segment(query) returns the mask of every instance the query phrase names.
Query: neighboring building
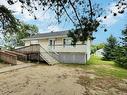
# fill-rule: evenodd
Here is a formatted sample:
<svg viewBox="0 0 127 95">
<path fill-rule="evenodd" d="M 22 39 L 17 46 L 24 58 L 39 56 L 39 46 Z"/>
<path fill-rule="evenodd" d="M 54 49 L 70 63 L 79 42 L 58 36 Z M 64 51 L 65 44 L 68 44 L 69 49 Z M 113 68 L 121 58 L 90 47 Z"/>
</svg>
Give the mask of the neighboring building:
<svg viewBox="0 0 127 95">
<path fill-rule="evenodd" d="M 43 47 L 47 52 L 54 52 L 54 54 L 52 54 L 52 57 L 58 60 L 59 62 L 64 63 L 85 63 L 88 59 L 89 61 L 90 55 L 90 50 L 91 52 L 90 48 L 91 44 L 90 40 L 86 41 L 85 44 L 83 44 L 80 42 L 78 42 L 75 46 L 71 45 L 71 38 L 67 37 L 68 31 L 59 31 L 61 32 L 57 32 L 43 33 L 37 34 L 31 37 L 23 39 L 24 43 L 25 41 L 25 46 L 28 46 L 36 44 L 40 44 L 42 48 Z M 57 56 L 57 58 L 55 54 L 59 55 Z"/>
<path fill-rule="evenodd" d="M 96 51 L 95 54 L 96 56 L 103 57 L 104 50 L 102 49 L 100 49 Z"/>
</svg>

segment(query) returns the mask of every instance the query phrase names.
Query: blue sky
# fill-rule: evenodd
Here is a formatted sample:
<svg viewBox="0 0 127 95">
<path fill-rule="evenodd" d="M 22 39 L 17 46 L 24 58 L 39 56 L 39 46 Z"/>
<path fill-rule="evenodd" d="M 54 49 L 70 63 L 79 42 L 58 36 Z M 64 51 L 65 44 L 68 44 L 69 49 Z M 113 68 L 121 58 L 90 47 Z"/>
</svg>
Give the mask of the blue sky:
<svg viewBox="0 0 127 95">
<path fill-rule="evenodd" d="M 10 9 L 17 11 L 14 13 L 15 17 L 25 22 L 25 23 L 34 24 L 39 27 L 39 32 L 43 33 L 45 32 L 56 31 L 67 30 L 72 28 L 73 27 L 72 23 L 68 21 L 67 23 L 64 19 L 63 22 L 60 24 L 58 24 L 56 19 L 52 15 L 52 11 L 49 10 L 48 12 L 44 14 L 44 13 L 40 7 L 40 10 L 36 11 L 35 13 L 38 19 L 36 20 L 34 20 L 33 16 L 29 16 L 31 15 L 26 11 L 25 10 L 23 14 L 21 14 L 21 10 L 20 5 L 19 3 L 13 6 L 9 6 L 6 2 L 6 0 L 1 0 L 0 3 L 6 6 Z M 121 31 L 125 26 L 126 23 L 127 25 L 127 9 L 126 12 L 125 11 L 124 15 L 119 15 L 115 17 L 113 16 L 112 15 L 109 11 L 110 10 L 114 10 L 112 11 L 116 12 L 116 10 L 114 6 L 115 2 L 114 1 L 116 0 L 92 0 L 92 2 L 97 2 L 101 5 L 100 6 L 107 10 L 106 11 L 107 18 L 105 21 L 102 16 L 101 19 L 103 19 L 103 24 L 105 24 L 107 29 L 109 30 L 106 32 L 102 31 L 104 30 L 100 28 L 98 28 L 98 32 L 94 33 L 94 35 L 96 38 L 93 42 L 94 44 L 106 42 L 106 40 L 111 34 L 116 37 L 119 38 L 121 35 Z"/>
</svg>

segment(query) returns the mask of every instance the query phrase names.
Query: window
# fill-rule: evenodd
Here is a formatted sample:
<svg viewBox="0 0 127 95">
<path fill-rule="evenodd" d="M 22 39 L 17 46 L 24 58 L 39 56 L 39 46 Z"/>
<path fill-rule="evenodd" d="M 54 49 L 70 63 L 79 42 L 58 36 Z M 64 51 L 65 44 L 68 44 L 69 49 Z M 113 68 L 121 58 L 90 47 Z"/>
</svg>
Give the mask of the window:
<svg viewBox="0 0 127 95">
<path fill-rule="evenodd" d="M 49 48 L 54 49 L 55 49 L 55 39 L 49 39 Z"/>
<path fill-rule="evenodd" d="M 55 40 L 53 39 L 54 40 L 49 40 L 49 46 L 55 46 Z"/>
<path fill-rule="evenodd" d="M 49 46 L 52 46 L 52 40 L 49 40 Z"/>
<path fill-rule="evenodd" d="M 66 38 L 63 40 L 63 44 L 66 45 L 71 45 L 72 40 L 70 38 Z"/>
</svg>

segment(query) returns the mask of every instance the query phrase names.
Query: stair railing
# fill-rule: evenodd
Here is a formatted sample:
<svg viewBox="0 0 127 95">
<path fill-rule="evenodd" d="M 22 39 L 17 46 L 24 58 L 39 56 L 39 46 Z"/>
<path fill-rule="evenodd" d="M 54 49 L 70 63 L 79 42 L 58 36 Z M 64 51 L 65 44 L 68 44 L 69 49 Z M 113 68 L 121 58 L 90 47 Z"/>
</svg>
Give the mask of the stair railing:
<svg viewBox="0 0 127 95">
<path fill-rule="evenodd" d="M 50 51 L 51 50 L 48 51 L 40 45 L 40 52 L 43 52 L 41 50 L 45 51 L 44 52 L 44 53 L 48 53 L 50 57 L 51 56 L 52 57 L 56 60 L 58 60 L 52 56 L 54 55 L 52 54 L 55 54 L 58 58 L 59 54 L 58 53 L 52 50 Z M 43 56 L 43 55 L 42 54 L 42 56 Z"/>
</svg>

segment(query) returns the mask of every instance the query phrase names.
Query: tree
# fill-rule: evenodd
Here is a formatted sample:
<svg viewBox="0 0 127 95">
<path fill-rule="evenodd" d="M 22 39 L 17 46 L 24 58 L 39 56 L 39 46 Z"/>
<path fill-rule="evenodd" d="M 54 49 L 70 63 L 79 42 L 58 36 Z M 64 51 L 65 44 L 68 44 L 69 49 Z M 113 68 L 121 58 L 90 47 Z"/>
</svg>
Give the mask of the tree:
<svg viewBox="0 0 127 95">
<path fill-rule="evenodd" d="M 23 43 L 22 39 L 25 38 L 29 37 L 38 33 L 38 29 L 37 26 L 23 23 L 21 23 L 19 28 L 19 32 L 16 32 L 16 45 L 18 46 L 20 46 L 24 45 L 24 41 Z"/>
<path fill-rule="evenodd" d="M 105 44 L 104 51 L 103 55 L 105 60 L 115 60 L 116 57 L 115 56 L 116 49 L 118 45 L 117 39 L 111 35 L 107 40 L 107 43 Z"/>
<path fill-rule="evenodd" d="M 68 34 L 70 38 L 71 36 L 73 40 L 72 43 L 73 44 L 75 44 L 78 40 L 83 42 L 87 40 L 89 38 L 93 39 L 93 31 L 96 31 L 98 26 L 100 25 L 100 21 L 99 21 L 96 19 L 102 15 L 102 13 L 103 9 L 99 7 L 99 4 L 93 4 L 92 0 L 8 0 L 8 2 L 11 6 L 12 5 L 18 2 L 19 2 L 23 5 L 21 6 L 23 10 L 26 9 L 31 13 L 35 13 L 33 12 L 39 9 L 38 8 L 37 6 L 40 6 L 44 8 L 42 9 L 46 11 L 50 9 L 55 12 L 55 13 L 57 17 L 59 23 L 60 21 L 60 17 L 61 19 L 63 15 L 64 17 L 66 16 L 62 14 L 65 14 L 69 18 L 74 25 L 75 27 L 75 31 L 72 32 L 72 31 Z M 122 14 L 127 7 L 127 3 L 126 0 L 118 0 L 118 4 L 117 2 L 116 6 L 118 9 L 118 13 L 120 13 Z M 117 13 L 113 13 L 114 17 L 115 15 L 116 17 Z M 37 19 L 35 15 L 34 14 L 35 19 Z M 80 31 L 76 31 L 79 29 L 80 27 Z M 105 15 L 104 19 L 106 17 Z M 105 30 L 106 32 L 106 29 Z"/>
<path fill-rule="evenodd" d="M 38 32 L 38 28 L 34 25 L 24 24 L 26 23 L 20 23 L 20 26 L 18 28 L 18 32 L 12 33 L 9 32 L 5 34 L 4 35 L 5 46 L 4 44 L 5 48 L 12 50 L 13 49 L 17 46 L 23 46 L 24 44 L 22 40 L 24 38 L 26 38 L 36 34 Z"/>
<path fill-rule="evenodd" d="M 127 24 L 125 28 L 122 32 L 123 37 L 121 38 L 123 42 L 122 43 L 124 47 L 127 47 Z"/>
<path fill-rule="evenodd" d="M 119 64 L 119 65 L 125 67 L 123 68 L 127 68 L 127 25 L 124 30 L 122 32 L 123 37 L 120 39 L 122 39 L 122 43 L 121 41 L 122 45 L 118 47 L 117 48 L 116 53 L 116 57 L 115 62 Z"/>
<path fill-rule="evenodd" d="M 95 5 L 92 1 L 93 0 L 7 0 L 8 4 L 12 5 L 17 3 L 17 2 L 21 3 L 22 12 L 23 14 L 23 10 L 27 9 L 29 13 L 33 15 L 35 19 L 37 19 L 36 14 L 35 16 L 34 11 L 38 10 L 39 7 L 43 8 L 43 9 L 46 13 L 49 9 L 53 11 L 51 12 L 54 12 L 59 23 L 60 21 L 61 23 L 61 17 L 63 21 L 63 17 L 68 17 L 69 19 L 74 25 L 75 26 L 74 31 L 72 31 L 67 35 L 73 39 L 72 44 L 76 44 L 77 41 L 82 41 L 83 43 L 88 39 L 94 39 L 93 34 L 94 31 L 97 31 L 97 29 L 100 25 L 100 22 L 102 21 L 98 21 L 97 18 L 101 16 L 103 12 L 103 8 L 100 8 L 99 4 L 96 3 Z M 117 2 L 116 6 L 118 9 L 118 13 L 120 13 L 122 14 L 127 7 L 127 3 L 126 0 L 118 0 L 118 4 Z M 113 13 L 114 17 L 115 15 L 116 17 L 117 13 Z M 76 31 L 79 30 L 80 28 L 80 31 Z M 106 18 L 106 17 L 107 16 L 103 17 Z M 104 30 L 107 31 L 107 29 Z"/>
<path fill-rule="evenodd" d="M 104 43 L 99 43 L 101 44 L 97 44 L 97 50 L 102 49 L 106 46 L 105 45 Z"/>
<path fill-rule="evenodd" d="M 4 42 L 4 47 L 9 50 L 13 50 L 15 48 L 16 44 L 16 40 L 15 35 L 12 35 L 12 33 L 8 33 L 10 32 L 6 33 L 6 35 L 4 35 L 4 40 L 3 38 Z"/>
<path fill-rule="evenodd" d="M 97 50 L 102 49 L 106 46 L 105 45 L 104 43 L 102 43 L 95 45 L 91 45 L 91 54 L 94 54 Z"/>
<path fill-rule="evenodd" d="M 104 9 L 100 8 L 99 4 L 92 4 L 94 3 L 90 0 L 7 0 L 10 5 L 12 5 L 18 2 L 19 2 L 23 5 L 21 6 L 22 10 L 22 13 L 24 9 L 28 10 L 31 14 L 33 14 L 35 19 L 37 19 L 36 14 L 35 16 L 34 11 L 38 10 L 39 6 L 43 7 L 44 12 L 45 11 L 52 10 L 52 12 L 54 12 L 59 23 L 61 22 L 61 18 L 63 18 L 68 17 L 71 22 L 72 22 L 75 27 L 75 29 L 74 27 L 75 32 L 71 31 L 72 32 L 68 34 L 70 38 L 71 36 L 73 40 L 72 43 L 75 44 L 76 44 L 77 41 L 82 41 L 83 43 L 89 38 L 93 38 L 93 31 L 96 31 L 98 26 L 100 25 L 100 20 L 99 22 L 96 18 L 100 17 L 100 15 L 102 15 L 103 10 Z M 77 30 L 81 29 L 80 30 L 80 31 Z M 74 39 L 76 38 L 77 40 Z"/>
<path fill-rule="evenodd" d="M 0 6 L 0 32 L 7 33 L 7 32 L 11 32 L 11 33 L 18 30 L 18 20 L 12 15 L 12 11 L 8 10 L 5 6 L 1 5 Z"/>
</svg>

